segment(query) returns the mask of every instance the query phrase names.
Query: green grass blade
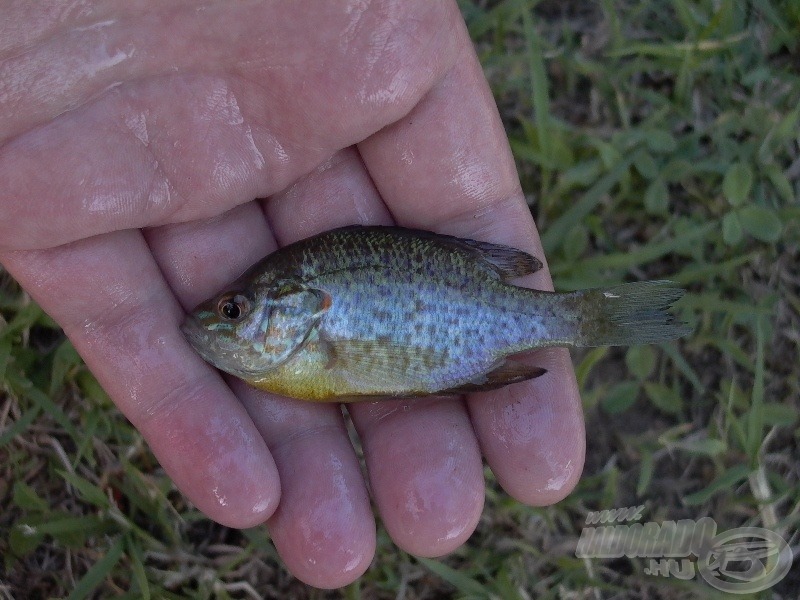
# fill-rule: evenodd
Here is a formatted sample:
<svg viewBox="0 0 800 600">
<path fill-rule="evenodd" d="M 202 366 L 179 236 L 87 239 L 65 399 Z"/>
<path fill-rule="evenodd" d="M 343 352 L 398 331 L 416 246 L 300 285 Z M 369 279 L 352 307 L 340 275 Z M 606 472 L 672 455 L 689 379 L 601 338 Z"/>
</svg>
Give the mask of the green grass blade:
<svg viewBox="0 0 800 600">
<path fill-rule="evenodd" d="M 577 224 L 594 210 L 611 190 L 624 177 L 631 165 L 644 150 L 640 149 L 631 153 L 622 159 L 595 183 L 577 202 L 554 221 L 546 227 L 541 236 L 543 246 L 546 253 L 554 252 L 571 228 Z"/>
<path fill-rule="evenodd" d="M 110 507 L 110 502 L 108 498 L 102 490 L 90 482 L 78 475 L 61 470 L 57 470 L 58 474 L 67 482 L 73 486 L 79 493 L 82 499 L 102 509 L 106 509 Z"/>
<path fill-rule="evenodd" d="M 694 370 L 675 344 L 661 344 L 660 348 L 670 358 L 681 373 L 692 385 L 699 394 L 704 394 L 705 388 L 695 370 Z"/>
<path fill-rule="evenodd" d="M 549 82 L 547 75 L 540 36 L 533 24 L 531 12 L 537 2 L 528 2 L 520 0 L 519 4 L 524 34 L 527 45 L 528 66 L 531 83 L 531 97 L 534 113 L 534 119 L 536 126 L 539 152 L 545 155 L 553 146 L 551 137 L 550 124 Z M 543 174 L 541 181 L 545 182 L 550 178 Z M 546 194 L 547 190 L 543 188 L 542 195 Z"/>
<path fill-rule="evenodd" d="M 10 340 L 6 338 L 2 338 L 0 341 L 0 382 L 4 381 L 7 368 L 12 360 L 11 349 L 13 348 Z"/>
<path fill-rule="evenodd" d="M 34 406 L 23 413 L 19 419 L 14 422 L 11 426 L 6 428 L 0 436 L 0 448 L 2 448 L 17 436 L 27 430 L 30 425 L 39 415 L 41 411 L 41 406 Z"/>
<path fill-rule="evenodd" d="M 439 561 L 420 557 L 416 557 L 417 561 L 433 573 L 455 587 L 461 594 L 472 597 L 487 598 L 491 595 L 490 591 L 482 584 L 462 572 L 452 568 Z"/>
<path fill-rule="evenodd" d="M 78 582 L 73 590 L 68 596 L 68 600 L 81 600 L 88 597 L 103 581 L 109 574 L 122 557 L 124 550 L 124 543 L 122 538 L 119 538 L 107 551 L 105 555 L 92 566 Z"/>
<path fill-rule="evenodd" d="M 750 468 L 746 465 L 739 464 L 732 467 L 714 480 L 705 488 L 684 497 L 683 501 L 685 505 L 690 506 L 703 504 L 718 492 L 722 490 L 728 490 L 746 480 L 750 472 Z"/>
<path fill-rule="evenodd" d="M 15 334 L 28 329 L 45 315 L 42 310 L 36 303 L 29 303 L 19 309 L 15 316 L 8 322 L 8 325 L 0 330 L 0 339 L 6 339 L 10 338 Z"/>
<path fill-rule="evenodd" d="M 588 271 L 597 271 L 605 269 L 629 269 L 635 266 L 640 266 L 658 259 L 666 255 L 706 237 L 708 233 L 719 226 L 714 223 L 705 223 L 697 226 L 687 231 L 682 232 L 681 235 L 661 242 L 650 243 L 633 251 L 608 254 L 580 261 L 576 269 L 571 265 L 563 265 L 555 266 L 551 269 L 552 273 L 557 274 L 568 269 L 574 269 L 581 272 Z"/>
<path fill-rule="evenodd" d="M 136 542 L 129 537 L 126 544 L 127 553 L 131 560 L 133 576 L 138 586 L 141 600 L 150 600 L 151 596 L 151 592 L 149 583 L 142 558 L 142 553 Z"/>
<path fill-rule="evenodd" d="M 651 482 L 654 468 L 653 454 L 651 449 L 645 449 L 642 454 L 639 470 L 639 476 L 637 484 L 636 493 L 637 497 L 640 498 L 644 496 Z"/>
<path fill-rule="evenodd" d="M 34 405 L 40 407 L 49 415 L 77 442 L 82 439 L 75 427 L 59 405 L 54 402 L 48 395 L 36 387 L 30 380 L 26 379 L 18 373 L 12 371 L 8 373 L 6 379 L 12 389 L 17 395 L 22 396 L 34 403 Z"/>
<path fill-rule="evenodd" d="M 753 466 L 758 463 L 758 456 L 763 438 L 764 415 L 763 411 L 764 399 L 764 329 L 761 318 L 756 320 L 756 356 L 754 382 L 751 398 L 751 404 L 747 418 L 747 453 Z"/>
</svg>

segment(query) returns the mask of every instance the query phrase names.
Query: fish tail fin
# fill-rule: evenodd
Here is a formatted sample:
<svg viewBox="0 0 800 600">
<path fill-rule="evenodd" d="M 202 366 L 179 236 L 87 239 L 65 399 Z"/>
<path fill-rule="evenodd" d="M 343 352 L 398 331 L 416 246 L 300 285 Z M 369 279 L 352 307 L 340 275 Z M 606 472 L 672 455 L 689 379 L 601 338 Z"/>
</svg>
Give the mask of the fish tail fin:
<svg viewBox="0 0 800 600">
<path fill-rule="evenodd" d="M 676 319 L 669 311 L 675 301 L 683 296 L 684 290 L 674 286 L 670 281 L 646 281 L 605 288 L 590 289 L 564 295 L 565 318 L 571 322 L 572 345 L 586 347 L 612 345 L 629 345 L 657 343 L 678 338 L 692 331 L 688 325 Z"/>
</svg>

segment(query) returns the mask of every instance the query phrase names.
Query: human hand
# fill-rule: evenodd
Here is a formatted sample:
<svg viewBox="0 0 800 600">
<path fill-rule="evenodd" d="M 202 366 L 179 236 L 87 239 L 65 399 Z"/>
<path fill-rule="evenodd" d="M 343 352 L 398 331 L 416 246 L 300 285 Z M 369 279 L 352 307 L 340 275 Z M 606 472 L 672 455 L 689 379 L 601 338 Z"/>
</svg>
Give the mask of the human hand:
<svg viewBox="0 0 800 600">
<path fill-rule="evenodd" d="M 51 5 L 4 6 L 0 37 L 0 261 L 63 328 L 118 407 L 143 434 L 166 471 L 191 501 L 212 519 L 236 528 L 266 523 L 278 551 L 296 577 L 319 587 L 341 586 L 357 578 L 370 565 L 375 545 L 375 526 L 368 495 L 339 407 L 274 397 L 220 375 L 191 350 L 178 329 L 185 312 L 274 248 L 323 230 L 351 223 L 391 223 L 512 245 L 544 257 L 521 191 L 505 135 L 456 5 L 448 2 L 320 3 L 129 3 L 113 0 L 64 11 Z M 538 352 L 533 360 L 549 372 L 541 378 L 469 397 L 369 402 L 348 406 L 362 442 L 373 500 L 388 532 L 399 546 L 416 555 L 437 556 L 455 549 L 469 537 L 480 517 L 484 494 L 481 452 L 504 488 L 523 503 L 547 505 L 570 491 L 582 469 L 584 441 L 581 407 L 567 351 L 555 349 Z M 546 268 L 523 282 L 550 289 Z"/>
</svg>

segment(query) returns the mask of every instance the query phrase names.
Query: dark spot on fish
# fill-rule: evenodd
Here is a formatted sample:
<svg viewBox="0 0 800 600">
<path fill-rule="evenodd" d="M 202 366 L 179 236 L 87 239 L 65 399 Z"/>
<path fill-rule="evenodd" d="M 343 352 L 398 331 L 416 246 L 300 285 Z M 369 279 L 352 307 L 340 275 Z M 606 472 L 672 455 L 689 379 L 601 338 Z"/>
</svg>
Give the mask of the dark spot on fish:
<svg viewBox="0 0 800 600">
<path fill-rule="evenodd" d="M 374 311 L 374 315 L 377 320 L 382 321 L 390 321 L 392 317 L 392 313 L 390 310 L 379 308 Z"/>
</svg>

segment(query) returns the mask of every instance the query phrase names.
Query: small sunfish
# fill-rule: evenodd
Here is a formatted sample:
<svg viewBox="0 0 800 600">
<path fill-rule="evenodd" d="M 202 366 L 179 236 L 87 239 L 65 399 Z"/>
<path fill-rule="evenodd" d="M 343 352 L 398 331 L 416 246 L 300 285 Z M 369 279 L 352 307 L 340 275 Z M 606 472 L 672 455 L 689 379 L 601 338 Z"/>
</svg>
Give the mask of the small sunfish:
<svg viewBox="0 0 800 600">
<path fill-rule="evenodd" d="M 543 375 L 546 370 L 515 361 L 508 356 L 541 347 L 623 345 L 661 342 L 685 335 L 689 329 L 666 311 L 684 292 L 662 280 L 566 293 L 553 293 L 515 286 L 507 280 L 536 272 L 543 264 L 528 253 L 506 246 L 395 227 L 351 226 L 320 234 L 285 247 L 259 261 L 222 293 L 196 307 L 181 327 L 189 342 L 206 361 L 260 389 L 300 399 L 318 401 L 347 401 L 385 396 L 404 397 L 458 393 L 491 389 Z"/>
</svg>

